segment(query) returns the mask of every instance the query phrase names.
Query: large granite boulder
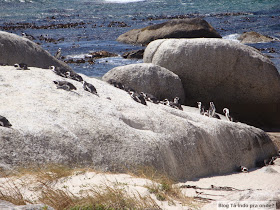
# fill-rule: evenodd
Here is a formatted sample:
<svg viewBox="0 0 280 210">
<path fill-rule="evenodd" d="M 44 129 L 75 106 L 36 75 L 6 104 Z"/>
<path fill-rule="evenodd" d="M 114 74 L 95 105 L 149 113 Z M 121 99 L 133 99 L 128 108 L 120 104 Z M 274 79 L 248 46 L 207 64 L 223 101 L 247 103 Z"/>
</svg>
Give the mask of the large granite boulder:
<svg viewBox="0 0 280 210">
<path fill-rule="evenodd" d="M 222 174 L 234 171 L 240 164 L 251 168 L 255 166 L 256 161 L 262 160 L 277 154 L 276 148 L 266 133 L 259 129 L 240 123 L 234 123 L 207 117 L 199 114 L 195 107 L 195 112 L 182 111 L 159 104 L 148 103 L 146 106 L 136 102 L 124 91 L 114 87 L 103 81 L 82 75 L 84 79 L 96 87 L 99 97 L 84 90 L 81 83 L 65 78 L 64 80 L 72 82 L 78 90 L 70 91 L 56 88 L 53 81 L 62 79 L 51 71 L 32 67 L 30 71 L 19 71 L 10 66 L 0 67 L 0 97 L 2 101 L 0 105 L 0 115 L 4 116 L 12 123 L 12 128 L 0 127 L 0 166 L 11 166 L 53 163 L 82 167 L 87 166 L 106 171 L 119 171 L 132 170 L 145 166 L 150 166 L 177 179 L 187 179 L 214 174 Z"/>
<path fill-rule="evenodd" d="M 174 38 L 221 38 L 220 34 L 206 21 L 200 18 L 190 18 L 186 19 L 176 19 L 166 22 L 138 29 L 133 29 L 121 35 L 117 39 L 117 41 L 126 43 L 131 44 L 139 44 L 146 45 L 152 41 L 157 40 L 155 39 Z"/>
<path fill-rule="evenodd" d="M 266 57 L 253 48 L 236 42 L 220 39 L 165 39 L 157 40 L 149 44 L 146 49 L 144 55 L 144 62 L 159 65 L 168 69 L 176 74 L 181 78 L 184 88 L 186 96 L 185 100 L 187 105 L 196 106 L 197 100 L 209 104 L 210 100 L 214 102 L 220 113 L 224 107 L 228 107 L 234 117 L 241 121 L 260 126 L 280 126 L 280 76 L 274 64 Z"/>
<path fill-rule="evenodd" d="M 11 33 L 0 31 L 0 63 L 9 65 L 13 65 L 16 63 L 26 63 L 28 66 L 44 68 L 48 68 L 50 66 L 55 66 L 67 69 L 71 72 L 71 68 L 65 63 L 57 59 L 48 52 L 43 49 L 42 47 L 26 38 Z"/>
<path fill-rule="evenodd" d="M 140 93 L 141 92 L 149 93 L 161 100 L 167 99 L 172 100 L 176 97 L 179 97 L 181 100 L 181 102 L 184 102 L 185 95 L 182 83 L 180 78 L 175 74 L 167 69 L 153 64 L 142 63 L 138 64 L 132 64 L 124 66 L 116 67 L 111 70 L 104 75 L 102 79 L 107 82 L 112 79 L 134 89 L 135 90 Z"/>
<path fill-rule="evenodd" d="M 256 43 L 269 42 L 276 41 L 276 40 L 270 37 L 262 35 L 262 34 L 252 31 L 250 32 L 245 32 L 238 37 L 238 40 L 242 41 L 240 42 L 246 44 L 252 43 Z"/>
</svg>

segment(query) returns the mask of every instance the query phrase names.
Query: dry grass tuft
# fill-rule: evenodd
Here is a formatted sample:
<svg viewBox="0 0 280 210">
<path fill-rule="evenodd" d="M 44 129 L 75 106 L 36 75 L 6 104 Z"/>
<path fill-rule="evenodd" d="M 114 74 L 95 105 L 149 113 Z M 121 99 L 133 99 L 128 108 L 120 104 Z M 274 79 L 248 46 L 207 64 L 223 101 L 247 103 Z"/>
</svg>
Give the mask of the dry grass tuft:
<svg viewBox="0 0 280 210">
<path fill-rule="evenodd" d="M 33 203 L 29 200 L 25 199 L 18 186 L 14 181 L 10 180 L 7 179 L 7 180 L 5 188 L 2 186 L 0 188 L 0 200 L 4 200 L 7 201 L 16 205 L 24 205 Z"/>
<path fill-rule="evenodd" d="M 150 195 L 141 196 L 138 192 L 135 194 L 128 192 L 124 186 L 116 185 L 111 186 L 105 185 L 98 188 L 94 187 L 89 190 L 84 191 L 78 195 L 71 193 L 68 188 L 63 189 L 58 189 L 54 188 L 56 182 L 62 178 L 68 177 L 74 174 L 82 174 L 88 171 L 94 171 L 91 169 L 72 169 L 68 167 L 60 165 L 49 164 L 49 165 L 42 167 L 29 167 L 18 169 L 16 173 L 12 172 L 8 174 L 13 174 L 13 176 L 25 183 L 21 184 L 11 182 L 8 189 L 6 185 L 5 189 L 0 187 L 0 200 L 5 200 L 17 205 L 24 205 L 30 203 L 37 203 L 39 202 L 50 206 L 58 210 L 68 209 L 75 210 L 88 210 L 95 209 L 99 210 L 108 209 L 161 209 Z M 196 208 L 196 203 L 194 199 L 186 196 L 182 193 L 180 188 L 176 186 L 174 181 L 166 175 L 157 171 L 150 167 L 143 167 L 132 174 L 134 176 L 152 180 L 153 184 L 146 186 L 149 192 L 155 195 L 158 200 L 162 201 L 166 201 L 171 205 L 175 205 L 175 202 Z M 36 193 L 36 200 L 32 201 L 26 200 L 21 192 L 21 188 L 18 186 L 26 187 L 30 181 L 23 177 L 25 175 L 30 175 L 30 177 L 36 177 L 34 181 Z M 11 177 L 6 180 L 13 180 Z"/>
<path fill-rule="evenodd" d="M 156 198 L 161 201 L 167 201 L 172 204 L 174 204 L 173 200 L 177 201 L 185 205 L 196 207 L 194 198 L 185 196 L 179 187 L 175 185 L 176 183 L 173 179 L 166 174 L 158 171 L 152 167 L 145 166 L 143 167 L 139 167 L 137 171 L 132 174 L 134 175 L 143 178 L 149 179 L 155 182 L 155 183 L 146 186 L 150 193 L 155 194 Z"/>
<path fill-rule="evenodd" d="M 45 187 L 39 200 L 43 203 L 53 207 L 58 210 L 68 209 L 75 210 L 88 209 L 86 210 L 95 209 L 148 209 L 160 209 L 159 207 L 152 198 L 148 196 L 134 195 L 130 195 L 123 189 L 112 187 L 105 185 L 105 187 L 101 189 L 91 189 L 86 196 L 82 197 L 78 197 L 72 194 L 68 191 L 66 192 L 62 190 L 55 190 L 47 186 Z"/>
</svg>

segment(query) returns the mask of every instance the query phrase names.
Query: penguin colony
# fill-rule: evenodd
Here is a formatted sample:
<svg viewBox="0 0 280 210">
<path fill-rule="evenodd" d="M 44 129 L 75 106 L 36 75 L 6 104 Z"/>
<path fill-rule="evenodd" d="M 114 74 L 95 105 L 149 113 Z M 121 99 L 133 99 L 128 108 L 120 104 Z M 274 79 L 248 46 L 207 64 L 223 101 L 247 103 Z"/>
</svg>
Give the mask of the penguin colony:
<svg viewBox="0 0 280 210">
<path fill-rule="evenodd" d="M 217 113 L 216 114 L 216 109 L 214 103 L 212 102 L 210 102 L 210 105 L 208 110 L 205 110 L 205 108 L 202 104 L 201 102 L 197 102 L 198 107 L 200 114 L 206 116 L 214 118 L 221 119 Z M 228 108 L 224 108 L 223 111 L 227 120 L 233 122 L 233 118 L 229 115 L 229 110 Z"/>
<path fill-rule="evenodd" d="M 146 101 L 147 102 L 149 102 L 157 104 L 162 104 L 176 109 L 183 110 L 183 109 L 179 101 L 180 101 L 180 99 L 179 97 L 175 97 L 172 102 L 167 99 L 163 99 L 165 100 L 161 101 L 151 94 L 142 92 L 139 93 L 132 88 L 122 84 L 122 83 L 115 81 L 117 80 L 111 79 L 107 82 L 117 88 L 121 89 L 125 91 L 130 95 L 132 99 L 139 103 L 144 104 L 142 105 L 147 105 Z"/>
<path fill-rule="evenodd" d="M 53 72 L 59 76 L 77 81 L 82 83 L 83 87 L 84 90 L 89 92 L 98 96 L 96 88 L 91 84 L 83 80 L 83 78 L 78 74 L 59 67 L 51 66 L 50 67 L 50 68 Z M 65 81 L 53 81 L 56 85 L 58 89 L 63 89 L 67 91 L 75 90 L 77 89 L 72 83 Z"/>
<path fill-rule="evenodd" d="M 146 101 L 157 104 L 162 104 L 176 109 L 183 110 L 183 109 L 180 103 L 180 97 L 175 97 L 172 102 L 165 98 L 163 101 L 161 101 L 151 94 L 142 92 L 138 93 L 130 87 L 126 86 L 119 82 L 112 79 L 107 82 L 117 88 L 121 89 L 129 93 L 129 94 L 133 100 L 144 105 L 147 105 Z M 99 96 L 95 87 L 91 84 L 83 80 L 83 78 L 78 74 L 59 67 L 51 66 L 49 68 L 56 74 L 62 77 L 71 79 L 82 83 L 84 90 L 89 92 L 95 95 Z M 201 102 L 197 102 L 198 107 L 200 114 L 206 116 L 220 119 L 219 115 L 216 113 L 216 109 L 214 103 L 210 101 L 209 109 L 205 111 L 205 108 Z M 52 82 L 57 86 L 58 89 L 62 89 L 68 91 L 77 90 L 77 88 L 71 83 L 67 81 L 59 81 L 57 80 Z M 275 156 L 256 163 L 256 167 L 261 167 L 269 165 L 273 165 L 275 160 L 280 157 L 280 149 L 278 156 Z M 12 125 L 6 117 L 0 115 L 0 126 L 10 128 Z M 14 67 L 16 67 L 16 70 L 29 70 L 27 64 L 23 63 L 15 64 L 14 63 Z M 224 108 L 223 111 L 227 120 L 233 122 L 233 118 L 230 116 L 228 108 Z M 249 172 L 248 168 L 244 166 L 239 166 L 237 171 L 242 172 Z M 58 51 L 58 57 L 61 56 L 61 48 Z"/>
</svg>

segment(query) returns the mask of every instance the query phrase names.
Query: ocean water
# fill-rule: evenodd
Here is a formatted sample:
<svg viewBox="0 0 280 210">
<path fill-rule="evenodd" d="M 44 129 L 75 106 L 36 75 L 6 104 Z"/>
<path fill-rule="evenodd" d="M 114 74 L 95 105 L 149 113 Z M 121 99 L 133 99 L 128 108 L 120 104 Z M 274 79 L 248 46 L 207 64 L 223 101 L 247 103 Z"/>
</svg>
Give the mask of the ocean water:
<svg viewBox="0 0 280 210">
<path fill-rule="evenodd" d="M 200 17 L 206 20 L 225 38 L 235 40 L 238 35 L 248 31 L 254 31 L 280 39 L 280 0 L 61 0 L 57 1 L 51 0 L 0 0 L 0 30 L 6 31 L 20 35 L 24 32 L 30 34 L 36 38 L 34 41 L 38 43 L 53 55 L 59 47 L 62 48 L 62 55 L 67 58 L 83 58 L 90 53 L 96 51 L 105 50 L 117 54 L 118 56 L 99 59 L 96 60 L 94 64 L 87 63 L 77 64 L 68 64 L 76 71 L 94 77 L 101 77 L 108 71 L 117 66 L 135 63 L 141 63 L 143 60 L 128 59 L 124 59 L 120 56 L 125 52 L 137 49 L 141 49 L 144 47 L 125 44 L 117 42 L 116 38 L 123 33 L 134 28 L 139 28 L 166 21 L 172 18 L 183 17 Z M 263 53 L 271 57 L 280 72 L 280 43 L 278 42 L 252 44 L 252 46 L 261 49 Z M 40 36 L 46 38 L 45 40 L 39 40 Z M 55 43 L 46 40 L 55 39 Z"/>
</svg>

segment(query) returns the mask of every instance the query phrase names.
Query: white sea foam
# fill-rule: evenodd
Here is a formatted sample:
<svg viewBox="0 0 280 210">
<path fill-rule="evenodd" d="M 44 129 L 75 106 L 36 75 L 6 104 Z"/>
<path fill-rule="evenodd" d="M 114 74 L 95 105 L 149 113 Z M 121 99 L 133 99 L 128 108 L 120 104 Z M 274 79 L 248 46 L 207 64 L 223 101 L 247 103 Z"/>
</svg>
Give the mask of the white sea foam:
<svg viewBox="0 0 280 210">
<path fill-rule="evenodd" d="M 146 1 L 144 0 L 104 0 L 104 2 L 113 3 L 130 3 L 135 2 Z"/>
<path fill-rule="evenodd" d="M 105 64 L 117 66 L 121 66 L 131 64 L 137 63 L 141 63 L 143 62 L 140 58 L 139 60 L 133 59 L 125 59 L 120 56 L 116 56 L 118 57 L 109 57 L 98 59 L 97 58 L 96 63 L 101 64 Z"/>
<path fill-rule="evenodd" d="M 222 37 L 224 39 L 233 40 L 231 41 L 241 42 L 237 39 L 240 37 L 240 34 L 234 33 L 236 34 L 232 34 Z"/>
<path fill-rule="evenodd" d="M 77 54 L 75 55 L 67 55 L 66 58 L 69 59 L 84 59 L 86 57 L 91 57 L 91 55 L 87 54 Z"/>
</svg>

